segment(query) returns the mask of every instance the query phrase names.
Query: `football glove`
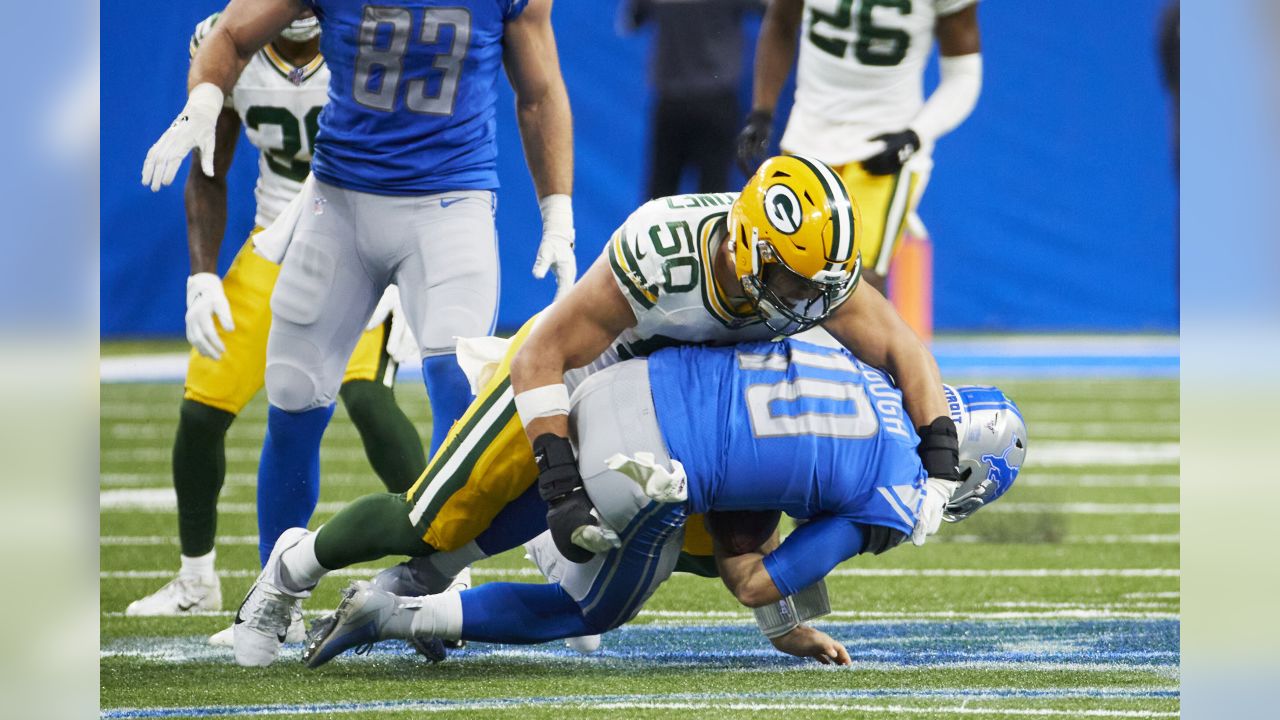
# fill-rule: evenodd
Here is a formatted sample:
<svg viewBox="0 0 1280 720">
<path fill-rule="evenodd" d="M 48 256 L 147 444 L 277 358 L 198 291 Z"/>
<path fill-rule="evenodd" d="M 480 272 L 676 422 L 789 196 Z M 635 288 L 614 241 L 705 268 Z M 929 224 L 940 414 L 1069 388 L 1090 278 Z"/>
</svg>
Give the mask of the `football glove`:
<svg viewBox="0 0 1280 720">
<path fill-rule="evenodd" d="M 958 484 L 951 481 L 934 478 L 927 478 L 926 483 L 926 489 L 911 536 L 912 543 L 917 546 L 921 546 L 925 544 L 929 535 L 935 534 L 941 526 L 946 506 Z"/>
<path fill-rule="evenodd" d="M 741 130 L 737 138 L 736 153 L 738 166 L 744 175 L 751 176 L 767 154 L 772 136 L 772 112 L 767 110 L 753 110 L 747 115 L 745 127 Z"/>
<path fill-rule="evenodd" d="M 393 284 L 388 286 L 366 325 L 366 331 L 374 329 L 385 323 L 389 314 L 391 318 L 391 327 L 388 333 L 386 345 L 387 354 L 399 365 L 421 360 L 421 351 L 404 315 L 397 286 Z"/>
<path fill-rule="evenodd" d="M 154 192 L 171 183 L 183 161 L 193 148 L 198 148 L 201 156 L 201 167 L 204 174 L 210 177 L 214 176 L 214 161 L 216 126 L 218 117 L 223 107 L 224 98 L 221 89 L 211 83 L 201 83 L 192 89 L 185 107 L 169 127 L 149 150 L 144 162 L 141 181 Z"/>
<path fill-rule="evenodd" d="M 235 329 L 230 307 L 220 279 L 215 273 L 202 272 L 189 276 L 187 282 L 187 310 L 185 316 L 186 336 L 191 345 L 202 355 L 218 361 L 226 349 L 214 321 L 215 316 L 225 332 L 230 332 Z"/>
<path fill-rule="evenodd" d="M 898 173 L 909 158 L 913 156 L 921 147 L 921 142 L 916 132 L 908 128 L 902 131 L 894 133 L 887 133 L 876 136 L 871 140 L 884 142 L 885 148 L 880 152 L 863 161 L 862 165 L 866 172 L 872 175 L 889 175 Z"/>
<path fill-rule="evenodd" d="M 668 470 L 656 463 L 654 454 L 646 452 L 637 452 L 633 458 L 619 453 L 606 459 L 606 465 L 609 469 L 622 473 L 640 485 L 647 497 L 661 503 L 679 503 L 687 500 L 687 477 L 682 464 L 676 460 L 671 460 L 672 469 Z"/>
<path fill-rule="evenodd" d="M 611 529 L 601 526 L 598 515 L 584 489 L 569 439 L 547 432 L 533 440 L 534 457 L 539 470 L 538 483 L 539 494 L 548 505 L 547 524 L 556 547 L 565 558 L 579 564 L 589 562 L 595 553 L 604 552 L 620 545 L 617 535 Z"/>
<path fill-rule="evenodd" d="M 577 270 L 574 248 L 575 235 L 570 196 L 561 194 L 545 196 L 540 202 L 543 219 L 543 234 L 532 270 L 533 276 L 537 279 L 544 279 L 549 269 L 554 268 L 557 285 L 555 299 L 559 299 L 570 290 L 576 280 Z"/>
</svg>

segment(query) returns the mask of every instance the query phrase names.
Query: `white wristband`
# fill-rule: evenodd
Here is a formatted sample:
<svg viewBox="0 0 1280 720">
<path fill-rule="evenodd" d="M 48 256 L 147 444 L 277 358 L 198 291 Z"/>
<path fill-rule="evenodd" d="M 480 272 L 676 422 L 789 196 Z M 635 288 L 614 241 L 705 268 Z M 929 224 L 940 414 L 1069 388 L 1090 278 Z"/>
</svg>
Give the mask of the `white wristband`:
<svg viewBox="0 0 1280 720">
<path fill-rule="evenodd" d="M 566 385 L 562 383 L 530 389 L 515 395 L 514 400 L 518 414 L 521 419 L 522 425 L 527 426 L 532 421 L 539 418 L 560 415 L 568 415 L 570 408 L 569 395 Z"/>
<path fill-rule="evenodd" d="M 185 110 L 190 113 L 197 113 L 203 117 L 217 117 L 223 108 L 224 100 L 224 95 L 221 89 L 213 83 L 203 82 L 193 87 L 189 93 Z"/>
<path fill-rule="evenodd" d="M 571 196 L 566 194 L 551 194 L 541 199 L 539 205 L 543 221 L 543 234 L 556 233 L 572 238 L 574 226 Z"/>
</svg>

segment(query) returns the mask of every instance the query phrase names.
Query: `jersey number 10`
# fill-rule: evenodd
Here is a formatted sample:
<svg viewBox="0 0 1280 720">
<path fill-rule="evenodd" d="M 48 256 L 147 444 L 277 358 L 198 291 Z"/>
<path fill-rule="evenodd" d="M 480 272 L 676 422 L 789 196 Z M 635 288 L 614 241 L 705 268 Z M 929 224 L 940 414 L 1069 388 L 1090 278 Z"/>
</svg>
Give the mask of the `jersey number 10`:
<svg viewBox="0 0 1280 720">
<path fill-rule="evenodd" d="M 361 104 L 374 109 L 390 112 L 394 109 L 404 70 L 404 58 L 409 48 L 413 16 L 408 8 L 365 6 L 359 33 L 359 48 L 355 63 L 353 98 Z M 439 83 L 434 92 L 429 92 L 427 78 L 410 79 L 405 85 L 404 96 L 405 107 L 412 112 L 429 115 L 447 116 L 452 114 L 460 75 L 470 41 L 471 17 L 467 8 L 424 8 L 420 33 L 416 40 L 421 45 L 432 45 L 439 42 L 441 27 L 453 27 L 453 37 L 446 52 L 434 56 L 430 67 L 439 72 Z M 384 36 L 379 43 L 380 30 Z M 389 39 L 385 37 L 389 28 Z"/>
</svg>

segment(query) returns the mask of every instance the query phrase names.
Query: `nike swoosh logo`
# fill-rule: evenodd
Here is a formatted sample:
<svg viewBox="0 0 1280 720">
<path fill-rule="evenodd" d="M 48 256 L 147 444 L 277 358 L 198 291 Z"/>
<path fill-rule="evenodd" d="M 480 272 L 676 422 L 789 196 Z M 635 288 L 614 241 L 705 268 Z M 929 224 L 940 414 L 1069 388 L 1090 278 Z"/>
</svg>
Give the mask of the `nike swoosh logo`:
<svg viewBox="0 0 1280 720">
<path fill-rule="evenodd" d="M 198 603 L 193 602 L 188 604 L 179 604 L 177 609 L 181 612 L 185 612 L 188 611 L 192 608 Z"/>
<path fill-rule="evenodd" d="M 641 259 L 647 255 L 643 252 L 642 247 L 637 243 L 635 250 L 635 255 L 637 260 Z"/>
<path fill-rule="evenodd" d="M 442 208 L 446 208 L 466 198 L 444 198 L 440 200 L 440 205 Z"/>
</svg>

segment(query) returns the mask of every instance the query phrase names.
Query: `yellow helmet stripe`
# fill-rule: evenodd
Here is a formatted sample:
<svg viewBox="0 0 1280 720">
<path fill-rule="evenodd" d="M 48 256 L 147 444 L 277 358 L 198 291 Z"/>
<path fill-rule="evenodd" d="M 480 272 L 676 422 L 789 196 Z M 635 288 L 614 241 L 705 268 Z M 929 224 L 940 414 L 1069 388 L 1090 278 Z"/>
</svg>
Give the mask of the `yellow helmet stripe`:
<svg viewBox="0 0 1280 720">
<path fill-rule="evenodd" d="M 853 226 L 843 219 L 851 214 L 846 212 L 852 204 L 844 185 L 829 167 L 825 163 L 799 155 L 793 155 L 796 159 L 805 164 L 814 174 L 823 188 L 830 210 L 832 222 L 832 249 L 828 269 L 833 269 L 850 261 L 853 248 Z"/>
</svg>

